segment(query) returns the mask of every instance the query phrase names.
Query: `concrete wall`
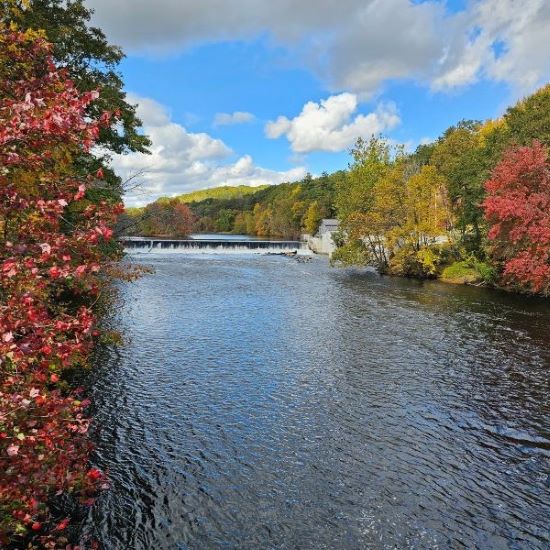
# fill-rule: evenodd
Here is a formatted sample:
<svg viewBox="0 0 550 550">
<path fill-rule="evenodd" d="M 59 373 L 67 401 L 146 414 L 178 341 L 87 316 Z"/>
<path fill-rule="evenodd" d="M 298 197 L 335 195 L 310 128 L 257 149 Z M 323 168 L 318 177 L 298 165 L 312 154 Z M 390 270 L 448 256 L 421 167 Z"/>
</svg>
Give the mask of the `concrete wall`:
<svg viewBox="0 0 550 550">
<path fill-rule="evenodd" d="M 307 235 L 306 239 L 309 249 L 315 253 L 320 254 L 328 255 L 330 257 L 335 250 L 336 246 L 332 238 L 332 232 L 326 232 L 319 236 L 313 236 Z"/>
</svg>

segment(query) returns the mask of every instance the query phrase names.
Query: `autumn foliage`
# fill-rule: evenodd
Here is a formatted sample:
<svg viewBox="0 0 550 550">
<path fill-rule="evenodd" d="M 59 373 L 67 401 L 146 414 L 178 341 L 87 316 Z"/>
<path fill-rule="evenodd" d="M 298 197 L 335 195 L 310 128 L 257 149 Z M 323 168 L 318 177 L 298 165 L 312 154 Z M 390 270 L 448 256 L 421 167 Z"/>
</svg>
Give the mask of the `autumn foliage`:
<svg viewBox="0 0 550 550">
<path fill-rule="evenodd" d="M 532 146 L 515 148 L 507 151 L 486 183 L 487 197 L 484 202 L 485 214 L 491 226 L 488 236 L 492 243 L 492 255 L 498 261 L 503 263 L 503 275 L 505 283 L 536 293 L 550 296 L 550 168 L 547 151 L 540 142 L 535 141 Z"/>
<path fill-rule="evenodd" d="M 51 548 L 67 546 L 64 536 L 70 519 L 52 517 L 50 504 L 55 495 L 68 494 L 84 504 L 90 504 L 98 486 L 105 482 L 103 474 L 88 465 L 89 444 L 86 435 L 89 423 L 86 413 L 87 401 L 65 381 L 70 370 L 85 366 L 97 333 L 92 308 L 102 289 L 102 274 L 113 218 L 121 209 L 120 205 L 90 202 L 86 193 L 102 177 L 101 173 L 83 179 L 75 176 L 75 158 L 92 147 L 102 126 L 111 124 L 109 113 L 92 123 L 85 115 L 86 108 L 99 96 L 97 92 L 80 93 L 52 61 L 48 44 L 37 35 L 0 27 L 0 473 L 0 546 L 25 541 Z"/>
<path fill-rule="evenodd" d="M 142 218 L 141 226 L 141 234 L 148 236 L 175 237 L 187 237 L 192 231 L 193 219 L 193 215 L 187 204 L 181 202 L 176 199 L 170 199 L 162 201 L 158 201 L 150 204 L 145 207 Z"/>
</svg>

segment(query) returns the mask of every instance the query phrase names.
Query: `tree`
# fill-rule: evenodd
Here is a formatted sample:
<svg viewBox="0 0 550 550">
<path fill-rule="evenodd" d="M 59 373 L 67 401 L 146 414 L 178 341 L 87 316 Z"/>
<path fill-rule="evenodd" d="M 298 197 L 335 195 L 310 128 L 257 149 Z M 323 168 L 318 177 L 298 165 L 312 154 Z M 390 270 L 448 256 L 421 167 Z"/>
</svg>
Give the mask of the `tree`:
<svg viewBox="0 0 550 550">
<path fill-rule="evenodd" d="M 419 162 L 417 154 L 406 156 L 401 148 L 394 149 L 393 155 L 388 143 L 374 137 L 368 144 L 361 139 L 353 151 L 354 162 L 350 170 L 350 177 L 338 189 L 339 210 L 346 242 L 338 248 L 332 259 L 345 264 L 363 263 L 375 266 L 379 271 L 408 276 L 434 277 L 443 256 L 439 241 L 446 237 L 450 224 L 450 216 L 445 185 L 446 181 L 434 166 Z"/>
<path fill-rule="evenodd" d="M 434 143 L 428 143 L 419 145 L 412 156 L 412 160 L 413 160 L 420 166 L 430 164 L 431 160 L 436 144 Z"/>
<path fill-rule="evenodd" d="M 351 152 L 353 162 L 350 166 L 349 177 L 338 182 L 336 197 L 336 204 L 342 227 L 348 234 L 350 239 L 358 239 L 368 234 L 362 224 L 363 215 L 369 212 L 374 201 L 373 189 L 376 184 L 387 172 L 391 164 L 391 146 L 385 141 L 374 136 L 367 142 L 359 138 Z"/>
<path fill-rule="evenodd" d="M 245 215 L 246 230 L 246 234 L 251 235 L 257 234 L 256 233 L 255 216 L 253 212 L 245 212 L 244 217 Z"/>
<path fill-rule="evenodd" d="M 87 8 L 82 0 L 3 0 L 2 21 L 7 25 L 13 23 L 23 30 L 31 29 L 43 32 L 46 39 L 52 46 L 51 54 L 55 63 L 65 69 L 79 91 L 84 92 L 101 89 L 101 95 L 94 103 L 88 106 L 87 113 L 93 120 L 98 120 L 104 112 L 119 112 L 118 126 L 105 126 L 101 128 L 97 143 L 116 153 L 135 151 L 146 152 L 150 143 L 147 137 L 138 132 L 142 122 L 136 117 L 136 107 L 127 103 L 122 79 L 116 68 L 125 56 L 120 48 L 109 43 L 101 29 L 89 25 L 93 11 Z"/>
<path fill-rule="evenodd" d="M 110 167 L 110 154 L 115 153 L 125 153 L 133 151 L 148 153 L 149 139 L 140 132 L 141 122 L 136 115 L 136 106 L 128 103 L 118 67 L 124 55 L 120 48 L 109 43 L 101 29 L 89 25 L 92 13 L 85 5 L 84 0 L 0 0 L 0 21 L 7 26 L 16 25 L 18 29 L 39 31 L 52 46 L 51 54 L 56 65 L 63 67 L 79 92 L 101 91 L 100 97 L 87 107 L 87 117 L 98 122 L 105 112 L 118 113 L 117 125 L 102 125 L 96 140 L 104 154 L 99 157 L 96 149 L 94 154 L 82 151 L 74 161 L 74 170 L 83 176 L 101 169 L 104 175 L 101 183 L 88 193 L 89 199 L 97 203 L 105 199 L 119 200 L 124 192 L 123 183 Z"/>
<path fill-rule="evenodd" d="M 430 162 L 447 181 L 447 189 L 455 217 L 456 225 L 463 243 L 469 251 L 479 255 L 483 255 L 482 244 L 484 231 L 483 222 L 483 213 L 481 205 L 484 197 L 484 188 L 483 184 L 491 167 L 488 163 L 479 142 L 479 135 L 480 123 L 473 121 L 462 121 L 457 125 L 448 129 L 437 142 L 433 151 Z"/>
<path fill-rule="evenodd" d="M 301 220 L 303 215 L 305 204 L 298 199 L 302 187 L 298 184 L 291 188 L 289 193 L 280 196 L 275 199 L 271 205 L 270 229 L 268 234 L 280 237 L 291 238 L 299 237 L 301 226 Z"/>
<path fill-rule="evenodd" d="M 405 200 L 406 214 L 406 223 L 403 230 L 411 240 L 414 249 L 419 250 L 423 247 L 433 244 L 438 237 L 446 234 L 449 228 L 450 216 L 446 198 L 445 180 L 433 166 L 423 166 L 420 171 L 409 178 L 406 184 L 406 196 Z"/>
<path fill-rule="evenodd" d="M 537 140 L 547 147 L 550 147 L 550 84 L 547 84 L 532 95 L 519 102 L 515 106 L 508 108 L 503 118 L 505 122 L 507 139 L 510 144 L 518 145 L 531 146 L 533 139 Z"/>
<path fill-rule="evenodd" d="M 247 226 L 245 217 L 245 213 L 239 212 L 234 217 L 232 232 L 235 234 L 247 234 Z"/>
<path fill-rule="evenodd" d="M 372 204 L 370 210 L 364 214 L 362 219 L 365 233 L 362 240 L 367 244 L 367 257 L 371 265 L 375 265 L 381 273 L 388 271 L 393 256 L 397 248 L 401 246 L 405 233 L 406 214 L 405 171 L 406 165 L 403 158 L 399 158 L 393 163 L 389 165 L 384 173 L 376 182 L 372 189 Z"/>
<path fill-rule="evenodd" d="M 254 207 L 253 213 L 254 217 L 254 234 L 261 236 L 267 236 L 271 234 L 271 226 L 272 210 L 268 207 L 263 208 L 261 204 L 257 203 Z"/>
<path fill-rule="evenodd" d="M 223 232 L 230 232 L 232 231 L 235 218 L 235 214 L 232 210 L 228 209 L 222 209 L 219 213 L 216 222 L 217 230 Z"/>
<path fill-rule="evenodd" d="M 89 443 L 86 437 L 89 422 L 86 413 L 87 401 L 63 379 L 66 372 L 85 365 L 98 333 L 93 308 L 101 297 L 114 217 L 123 210 L 121 204 L 89 201 L 89 194 L 102 178 L 102 172 L 84 178 L 78 177 L 77 158 L 89 152 L 100 132 L 100 126 L 112 123 L 108 112 L 95 121 L 88 119 L 88 113 L 99 92 L 80 92 L 53 62 L 50 46 L 35 33 L 7 29 L 0 23 L 0 472 L 0 545 L 28 546 L 36 541 L 23 537 L 39 537 L 42 545 L 65 547 L 68 541 L 63 535 L 69 521 L 65 519 L 56 524 L 50 505 L 51 499 L 63 492 L 88 504 L 104 474 L 88 466 Z"/>
<path fill-rule="evenodd" d="M 394 201 L 393 212 L 388 212 L 388 218 L 393 213 L 394 228 L 387 231 L 386 241 L 390 249 L 389 271 L 394 274 L 424 278 L 436 276 L 440 265 L 444 258 L 444 250 L 439 240 L 449 241 L 450 213 L 446 197 L 445 180 L 433 166 L 425 165 L 409 176 L 407 172 L 411 167 L 416 170 L 416 163 L 408 159 L 404 164 L 404 186 L 402 198 L 396 197 L 400 203 Z"/>
<path fill-rule="evenodd" d="M 385 207 L 377 203 L 377 196 L 382 197 L 375 190 L 388 175 L 392 168 L 392 147 L 384 140 L 374 136 L 367 142 L 359 138 L 351 152 L 353 162 L 350 167 L 349 177 L 338 180 L 336 194 L 336 204 L 342 233 L 346 235 L 346 243 L 335 252 L 334 260 L 346 264 L 362 263 L 375 265 L 382 271 L 387 270 L 388 260 L 383 236 L 378 223 L 382 221 L 378 210 Z M 396 149 L 395 154 L 400 155 L 401 151 Z"/>
<path fill-rule="evenodd" d="M 547 150 L 540 142 L 534 141 L 532 145 L 508 150 L 485 185 L 488 195 L 483 204 L 485 214 L 490 224 L 489 238 L 492 242 L 491 257 L 503 267 L 503 283 L 532 292 L 550 296 L 550 169 Z"/>
<path fill-rule="evenodd" d="M 323 218 L 323 212 L 320 207 L 317 201 L 312 202 L 306 212 L 304 219 L 304 229 L 307 234 L 313 235 L 317 232 L 320 223 Z"/>
<path fill-rule="evenodd" d="M 188 205 L 181 202 L 176 198 L 166 200 L 157 201 L 146 206 L 142 215 L 141 233 L 146 236 L 169 237 L 186 237 L 191 233 L 194 219 L 194 217 Z"/>
</svg>

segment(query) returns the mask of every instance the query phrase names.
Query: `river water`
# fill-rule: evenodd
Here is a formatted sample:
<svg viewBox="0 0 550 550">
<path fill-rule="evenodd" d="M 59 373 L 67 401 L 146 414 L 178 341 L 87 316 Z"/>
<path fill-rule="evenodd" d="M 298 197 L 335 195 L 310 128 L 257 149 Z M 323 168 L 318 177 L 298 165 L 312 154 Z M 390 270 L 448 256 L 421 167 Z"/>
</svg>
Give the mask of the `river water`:
<svg viewBox="0 0 550 550">
<path fill-rule="evenodd" d="M 92 387 L 95 410 L 96 464 L 108 472 L 112 487 L 101 496 L 85 528 L 109 550 L 161 549 L 549 548 L 550 432 L 549 420 L 550 302 L 476 288 L 380 277 L 371 272 L 331 269 L 326 259 L 315 257 L 310 261 L 276 256 L 153 254 L 140 259 L 156 272 L 121 287 L 122 305 L 112 322 L 127 338 L 121 349 L 103 351 Z"/>
</svg>

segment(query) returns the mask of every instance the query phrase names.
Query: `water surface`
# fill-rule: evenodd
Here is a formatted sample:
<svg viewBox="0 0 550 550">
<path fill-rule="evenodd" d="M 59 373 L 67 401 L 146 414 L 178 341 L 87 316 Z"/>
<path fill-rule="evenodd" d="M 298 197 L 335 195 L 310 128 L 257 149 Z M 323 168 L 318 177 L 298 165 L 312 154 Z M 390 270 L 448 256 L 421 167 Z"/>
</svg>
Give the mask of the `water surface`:
<svg viewBox="0 0 550 550">
<path fill-rule="evenodd" d="M 97 464 L 109 472 L 113 487 L 101 497 L 87 528 L 109 549 L 223 549 L 496 548 L 545 548 L 549 547 L 550 445 L 548 375 L 550 363 L 550 303 L 476 288 L 382 278 L 373 273 L 331 269 L 321 257 L 308 262 L 276 256 L 152 255 L 145 260 L 156 272 L 122 288 L 123 305 L 113 322 L 128 340 L 122 348 L 104 352 L 92 386 L 96 410 Z"/>
</svg>

